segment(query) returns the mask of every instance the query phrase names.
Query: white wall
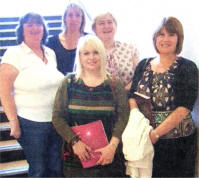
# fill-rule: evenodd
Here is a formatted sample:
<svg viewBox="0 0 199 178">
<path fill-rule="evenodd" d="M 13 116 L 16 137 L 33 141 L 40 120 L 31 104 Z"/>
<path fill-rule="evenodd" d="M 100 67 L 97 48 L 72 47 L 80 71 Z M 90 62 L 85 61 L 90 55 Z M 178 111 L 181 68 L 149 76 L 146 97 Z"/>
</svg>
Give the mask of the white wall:
<svg viewBox="0 0 199 178">
<path fill-rule="evenodd" d="M 184 47 L 181 55 L 182 55 L 195 61 L 199 68 L 199 19 L 198 21 L 199 14 L 197 6 L 197 0 L 169 0 L 165 1 L 161 0 L 106 0 L 84 0 L 89 12 L 94 15 L 99 13 L 103 11 L 109 11 L 113 13 L 118 21 L 118 27 L 117 38 L 127 41 L 129 41 L 136 44 L 141 54 L 141 58 L 146 57 L 152 56 L 156 54 L 153 47 L 152 42 L 152 35 L 157 26 L 160 22 L 164 16 L 174 16 L 178 18 L 182 22 L 184 29 L 185 38 L 184 43 Z"/>
<path fill-rule="evenodd" d="M 99 13 L 109 11 L 113 13 L 117 19 L 118 23 L 117 39 L 130 42 L 136 44 L 140 52 L 141 58 L 152 56 L 156 55 L 152 43 L 152 34 L 156 27 L 164 16 L 174 16 L 178 18 L 182 23 L 184 28 L 185 37 L 184 46 L 182 53 L 183 56 L 188 58 L 194 60 L 199 68 L 199 19 L 198 21 L 199 14 L 196 2 L 199 0 L 165 0 L 167 1 L 159 0 L 82 0 L 89 14 L 93 17 Z M 34 11 L 39 13 L 42 15 L 62 15 L 67 3 L 70 0 L 55 0 L 57 1 L 49 0 L 5 0 L 1 2 L 0 9 L 0 17 L 15 16 L 21 16 L 25 13 L 30 11 Z M 87 20 L 87 31 L 91 31 L 90 24 L 92 23 Z"/>
</svg>

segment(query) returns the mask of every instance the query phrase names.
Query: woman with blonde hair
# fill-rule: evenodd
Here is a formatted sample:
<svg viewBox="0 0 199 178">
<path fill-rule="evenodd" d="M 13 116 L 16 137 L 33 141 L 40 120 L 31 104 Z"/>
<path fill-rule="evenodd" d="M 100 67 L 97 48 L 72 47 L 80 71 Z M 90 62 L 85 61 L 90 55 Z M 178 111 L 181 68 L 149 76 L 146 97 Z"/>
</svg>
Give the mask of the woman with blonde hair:
<svg viewBox="0 0 199 178">
<path fill-rule="evenodd" d="M 76 60 L 76 73 L 68 75 L 62 83 L 59 89 L 58 89 L 54 105 L 53 118 L 53 123 L 57 131 L 62 136 L 65 145 L 67 142 L 72 148 L 74 155 L 70 160 L 64 162 L 64 175 L 67 177 L 125 177 L 125 169 L 124 162 L 119 161 L 121 155 L 117 154 L 118 149 L 122 149 L 119 146 L 121 135 L 127 123 L 129 111 L 128 103 L 126 93 L 119 79 L 115 78 L 113 81 L 111 76 L 105 71 L 106 55 L 102 41 L 97 37 L 92 35 L 87 35 L 87 36 L 80 38 L 77 49 Z M 91 148 L 82 141 L 79 136 L 73 133 L 70 127 L 76 125 L 87 124 L 98 120 L 102 121 L 109 144 L 103 148 L 93 151 L 102 153 L 101 154 L 96 166 L 89 168 L 83 168 L 80 163 L 80 160 L 86 160 L 90 159 L 92 155 Z M 79 159 L 75 163 L 75 157 Z M 114 86 L 113 88 L 112 82 L 114 82 Z"/>
</svg>

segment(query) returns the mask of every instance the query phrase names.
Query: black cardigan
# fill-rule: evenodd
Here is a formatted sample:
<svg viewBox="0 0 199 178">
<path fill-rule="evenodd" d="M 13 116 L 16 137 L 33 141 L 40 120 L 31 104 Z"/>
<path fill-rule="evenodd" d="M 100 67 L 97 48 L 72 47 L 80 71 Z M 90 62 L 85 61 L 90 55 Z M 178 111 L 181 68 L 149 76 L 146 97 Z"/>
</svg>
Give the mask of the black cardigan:
<svg viewBox="0 0 199 178">
<path fill-rule="evenodd" d="M 175 77 L 175 79 L 172 84 L 173 89 L 174 87 L 174 92 L 175 98 L 174 100 L 176 107 L 182 106 L 185 107 L 191 111 L 193 108 L 198 92 L 198 71 L 197 67 L 195 63 L 185 58 L 181 57 L 179 57 L 178 62 L 179 62 L 179 66 L 175 69 L 173 73 Z M 129 98 L 133 98 L 134 96 L 133 92 L 134 93 L 137 89 L 138 82 L 141 80 L 143 73 L 144 72 L 146 67 L 153 58 L 146 58 L 142 60 L 141 60 L 137 66 L 134 74 L 133 81 L 129 94 Z"/>
</svg>

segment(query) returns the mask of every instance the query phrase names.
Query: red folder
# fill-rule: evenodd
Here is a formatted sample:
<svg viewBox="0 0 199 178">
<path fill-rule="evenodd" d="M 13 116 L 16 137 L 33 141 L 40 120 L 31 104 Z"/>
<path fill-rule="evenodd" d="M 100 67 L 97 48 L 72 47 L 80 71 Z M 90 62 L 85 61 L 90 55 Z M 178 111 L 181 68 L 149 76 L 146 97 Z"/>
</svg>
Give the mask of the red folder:
<svg viewBox="0 0 199 178">
<path fill-rule="evenodd" d="M 97 120 L 99 121 L 96 121 L 86 124 L 72 127 L 73 132 L 75 132 L 80 137 L 81 141 L 88 145 L 93 151 L 92 150 L 93 157 L 85 161 L 82 160 L 81 163 L 83 168 L 87 168 L 95 166 L 100 157 L 101 153 L 97 152 L 94 152 L 94 150 L 105 147 L 107 144 L 108 146 L 108 141 L 103 125 L 101 120 Z"/>
</svg>

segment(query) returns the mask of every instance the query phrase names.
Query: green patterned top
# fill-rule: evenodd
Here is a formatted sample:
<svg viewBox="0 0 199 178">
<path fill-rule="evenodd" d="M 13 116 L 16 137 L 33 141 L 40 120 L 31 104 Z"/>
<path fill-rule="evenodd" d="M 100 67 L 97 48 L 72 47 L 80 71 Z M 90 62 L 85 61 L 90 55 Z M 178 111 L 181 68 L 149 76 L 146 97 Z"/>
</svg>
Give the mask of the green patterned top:
<svg viewBox="0 0 199 178">
<path fill-rule="evenodd" d="M 89 87 L 84 84 L 83 80 L 80 79 L 76 80 L 75 75 L 69 75 L 62 83 L 62 84 L 58 90 L 55 101 L 53 112 L 53 123 L 57 131 L 65 140 L 69 142 L 74 137 L 74 133 L 71 131 L 70 127 L 76 125 L 80 125 L 89 123 L 97 120 L 101 120 L 105 129 L 108 139 L 112 136 L 116 136 L 120 139 L 123 131 L 126 126 L 128 120 L 129 112 L 129 108 L 126 93 L 120 80 L 115 78 L 114 82 L 114 86 L 110 84 L 112 80 L 110 76 L 103 83 L 96 87 Z"/>
</svg>

